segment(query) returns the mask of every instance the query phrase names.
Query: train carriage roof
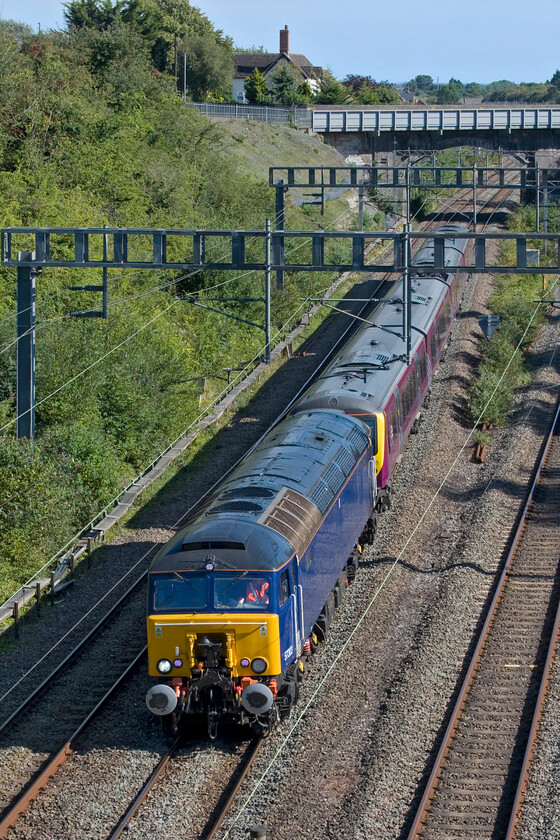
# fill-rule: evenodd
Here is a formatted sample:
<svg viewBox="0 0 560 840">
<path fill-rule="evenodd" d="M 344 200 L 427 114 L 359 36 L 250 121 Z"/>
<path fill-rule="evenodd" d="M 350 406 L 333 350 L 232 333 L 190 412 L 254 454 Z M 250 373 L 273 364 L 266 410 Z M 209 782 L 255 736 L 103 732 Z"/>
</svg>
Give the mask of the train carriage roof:
<svg viewBox="0 0 560 840">
<path fill-rule="evenodd" d="M 270 570 L 281 568 L 294 553 L 301 554 L 311 540 L 326 513 L 367 446 L 370 432 L 364 424 L 339 412 L 321 411 L 311 414 L 303 413 L 279 423 L 222 483 L 203 509 L 158 554 L 151 568 L 152 572 L 204 569 L 208 561 L 217 569 Z"/>
<path fill-rule="evenodd" d="M 294 413 L 324 407 L 342 410 L 358 415 L 364 415 L 383 410 L 391 393 L 405 372 L 406 343 L 403 337 L 402 279 L 398 279 L 391 287 L 386 296 L 395 302 L 381 304 L 370 317 L 371 325 L 362 325 L 331 364 L 326 369 L 293 409 Z M 447 282 L 443 277 L 420 273 L 411 278 L 412 294 L 412 354 L 417 352 L 434 319 L 447 291 Z M 467 239 L 457 239 L 455 244 L 446 249 L 446 264 L 457 264 L 466 246 Z M 430 255 L 433 264 L 433 239 L 424 241 L 422 260 Z M 448 224 L 435 229 L 442 232 L 465 232 L 465 228 Z"/>
</svg>

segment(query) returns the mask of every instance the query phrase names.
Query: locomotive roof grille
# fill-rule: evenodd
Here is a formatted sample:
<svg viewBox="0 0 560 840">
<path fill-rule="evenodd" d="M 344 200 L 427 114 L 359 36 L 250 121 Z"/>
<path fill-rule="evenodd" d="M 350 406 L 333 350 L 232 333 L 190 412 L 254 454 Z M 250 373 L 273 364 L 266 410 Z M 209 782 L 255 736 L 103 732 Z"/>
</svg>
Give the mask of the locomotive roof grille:
<svg viewBox="0 0 560 840">
<path fill-rule="evenodd" d="M 245 497 L 250 498 L 261 498 L 265 499 L 274 497 L 275 491 L 266 488 L 255 486 L 239 487 L 225 492 L 219 497 L 223 500 L 241 498 Z"/>
<path fill-rule="evenodd" d="M 325 484 L 322 479 L 319 479 L 311 490 L 310 495 L 310 500 L 318 507 L 322 514 L 324 514 L 328 508 L 332 498 L 332 492 Z"/>
<path fill-rule="evenodd" d="M 182 552 L 205 550 L 222 550 L 226 549 L 231 550 L 246 550 L 244 543 L 234 541 L 220 540 L 215 540 L 211 541 L 197 541 L 189 543 L 185 541 L 182 545 Z"/>
<path fill-rule="evenodd" d="M 331 464 L 323 474 L 321 478 L 331 489 L 333 493 L 336 493 L 344 481 L 345 476 L 337 462 Z"/>
<path fill-rule="evenodd" d="M 349 443 L 357 452 L 361 453 L 365 447 L 367 442 L 367 437 L 365 433 L 360 429 L 355 427 L 351 431 L 347 438 Z"/>
<path fill-rule="evenodd" d="M 337 455 L 336 462 L 340 467 L 345 475 L 348 475 L 352 470 L 354 466 L 354 460 L 351 454 L 345 449 L 341 449 Z"/>
<path fill-rule="evenodd" d="M 252 502 L 240 500 L 238 501 L 232 501 L 216 505 L 207 511 L 207 515 L 212 515 L 221 512 L 257 512 L 263 510 L 263 506 Z"/>
</svg>

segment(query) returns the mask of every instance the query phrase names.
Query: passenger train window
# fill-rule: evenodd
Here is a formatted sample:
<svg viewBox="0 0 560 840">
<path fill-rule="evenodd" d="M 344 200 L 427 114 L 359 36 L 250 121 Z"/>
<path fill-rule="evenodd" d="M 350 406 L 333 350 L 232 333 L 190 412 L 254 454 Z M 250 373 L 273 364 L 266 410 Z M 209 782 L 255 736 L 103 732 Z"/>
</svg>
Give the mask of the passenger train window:
<svg viewBox="0 0 560 840">
<path fill-rule="evenodd" d="M 290 599 L 290 594 L 289 573 L 287 569 L 282 571 L 279 579 L 279 603 L 281 607 L 284 604 Z"/>
<path fill-rule="evenodd" d="M 427 376 L 427 368 L 426 357 L 425 353 L 418 359 L 418 368 L 419 372 L 420 382 L 424 382 Z"/>
<path fill-rule="evenodd" d="M 398 435 L 398 421 L 397 414 L 396 410 L 393 409 L 391 421 L 390 432 L 391 448 L 395 437 L 399 436 Z"/>
</svg>

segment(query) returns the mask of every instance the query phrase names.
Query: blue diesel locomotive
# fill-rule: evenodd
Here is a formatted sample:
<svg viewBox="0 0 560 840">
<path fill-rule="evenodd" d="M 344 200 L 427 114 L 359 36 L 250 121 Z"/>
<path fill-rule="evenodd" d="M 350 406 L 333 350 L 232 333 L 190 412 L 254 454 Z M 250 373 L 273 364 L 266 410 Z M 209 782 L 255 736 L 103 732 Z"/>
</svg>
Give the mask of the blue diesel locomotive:
<svg viewBox="0 0 560 840">
<path fill-rule="evenodd" d="M 349 580 L 355 575 L 361 546 L 373 540 L 377 511 L 389 506 L 391 473 L 425 399 L 462 294 L 463 275 L 453 271 L 464 259 L 466 229 L 448 225 L 437 230 L 458 234 L 445 244 L 445 273 L 433 273 L 433 240 L 427 240 L 414 259 L 412 363 L 406 364 L 399 303 L 382 303 L 374 313 L 375 321 L 365 323 L 293 409 L 221 483 L 199 512 L 158 554 L 149 571 L 148 621 L 149 674 L 161 680 L 148 691 L 146 703 L 172 733 L 191 716 L 203 717 L 213 738 L 221 722 L 247 723 L 263 732 L 288 715 L 296 699 L 305 656 L 323 638 Z M 388 296 L 398 300 L 401 284 L 398 280 Z"/>
</svg>

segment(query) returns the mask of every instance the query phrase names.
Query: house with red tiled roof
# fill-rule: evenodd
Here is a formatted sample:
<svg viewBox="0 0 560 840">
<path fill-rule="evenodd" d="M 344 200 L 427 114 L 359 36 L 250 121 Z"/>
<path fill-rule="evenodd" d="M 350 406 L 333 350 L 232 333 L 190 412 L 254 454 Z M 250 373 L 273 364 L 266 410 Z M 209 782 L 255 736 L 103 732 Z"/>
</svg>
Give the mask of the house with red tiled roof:
<svg viewBox="0 0 560 840">
<path fill-rule="evenodd" d="M 234 53 L 233 101 L 240 103 L 246 103 L 245 88 L 245 81 L 257 67 L 267 80 L 271 80 L 275 73 L 284 65 L 294 70 L 302 79 L 308 83 L 313 93 L 318 92 L 321 77 L 323 73 L 323 67 L 313 66 L 304 54 L 291 54 L 289 50 L 289 32 L 287 24 L 280 32 L 279 53 Z"/>
</svg>

